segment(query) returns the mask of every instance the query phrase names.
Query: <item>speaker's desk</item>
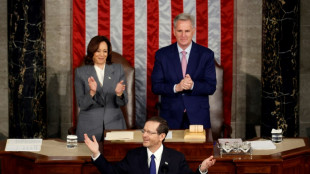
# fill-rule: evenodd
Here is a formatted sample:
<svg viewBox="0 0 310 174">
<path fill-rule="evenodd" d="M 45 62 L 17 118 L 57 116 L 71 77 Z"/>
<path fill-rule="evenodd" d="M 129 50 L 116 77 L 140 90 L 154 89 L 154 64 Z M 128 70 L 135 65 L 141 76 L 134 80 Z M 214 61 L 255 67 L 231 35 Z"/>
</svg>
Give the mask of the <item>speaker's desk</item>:
<svg viewBox="0 0 310 174">
<path fill-rule="evenodd" d="M 310 146 L 308 138 L 286 138 L 280 143 L 276 143 L 276 150 L 253 150 L 252 155 L 220 155 L 220 150 L 216 147 L 214 147 L 214 156 L 217 160 L 215 165 L 209 169 L 209 173 L 219 173 L 223 174 L 234 173 L 242 174 L 249 173 L 279 174 L 310 174 Z"/>
<path fill-rule="evenodd" d="M 276 150 L 262 151 L 253 151 L 253 155 L 220 155 L 216 146 L 213 146 L 212 140 L 207 138 L 207 142 L 197 142 L 193 143 L 185 142 L 168 142 L 172 140 L 165 140 L 165 146 L 176 149 L 184 153 L 189 164 L 192 169 L 196 169 L 203 159 L 213 154 L 217 160 L 215 165 L 209 169 L 209 173 L 270 173 L 279 174 L 283 173 L 290 174 L 306 174 L 310 173 L 310 147 L 308 138 L 288 138 L 278 145 Z M 22 174 L 29 173 L 55 173 L 64 174 L 72 173 L 76 174 L 85 173 L 99 173 L 95 167 L 91 162 L 90 156 L 90 152 L 84 143 L 80 143 L 76 149 L 66 149 L 66 143 L 61 140 L 43 140 L 42 148 L 40 152 L 4 152 L 6 141 L 0 141 L 0 152 L 1 168 L 2 174 L 18 173 Z M 125 155 L 128 150 L 136 147 L 141 146 L 141 142 L 105 141 L 100 147 L 101 151 L 109 161 L 114 162 L 121 160 Z"/>
<path fill-rule="evenodd" d="M 200 143 L 184 143 L 178 131 L 175 141 L 179 142 L 171 142 L 171 140 L 167 140 L 164 142 L 165 146 L 181 151 L 185 156 L 190 167 L 194 170 L 196 170 L 199 164 L 207 157 L 213 154 L 217 161 L 215 165 L 209 169 L 209 173 L 216 173 L 227 174 L 236 173 L 241 174 L 250 173 L 283 174 L 281 173 L 290 174 L 310 174 L 310 146 L 308 138 L 286 138 L 280 143 L 276 144 L 276 150 L 253 150 L 252 155 L 221 155 L 219 150 L 212 142 L 211 130 L 206 130 L 207 138 L 206 142 Z M 141 134 L 137 134 L 133 141 L 124 142 L 110 141 L 106 141 L 104 144 L 104 148 L 105 156 L 111 161 L 119 161 L 124 157 L 128 150 L 140 146 L 142 141 Z"/>
</svg>

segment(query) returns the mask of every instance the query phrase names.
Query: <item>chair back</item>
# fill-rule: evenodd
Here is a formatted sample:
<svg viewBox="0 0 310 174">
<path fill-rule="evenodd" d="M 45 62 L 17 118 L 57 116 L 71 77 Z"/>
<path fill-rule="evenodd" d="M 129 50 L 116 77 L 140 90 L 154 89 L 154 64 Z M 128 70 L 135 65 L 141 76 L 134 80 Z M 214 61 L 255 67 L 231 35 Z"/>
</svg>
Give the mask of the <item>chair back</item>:
<svg viewBox="0 0 310 174">
<path fill-rule="evenodd" d="M 217 140 L 218 138 L 222 138 L 223 136 L 224 131 L 225 127 L 224 122 L 224 118 L 223 95 L 223 69 L 215 60 L 216 76 L 217 81 L 216 90 L 214 94 L 209 96 L 210 112 L 211 129 L 212 131 L 213 140 Z"/>
<path fill-rule="evenodd" d="M 118 53 L 112 51 L 112 62 L 122 64 L 126 78 L 126 88 L 128 95 L 128 104 L 122 107 L 121 108 L 122 111 L 127 125 L 127 129 L 133 129 L 136 127 L 135 104 L 135 73 L 134 69 L 124 57 Z"/>
</svg>

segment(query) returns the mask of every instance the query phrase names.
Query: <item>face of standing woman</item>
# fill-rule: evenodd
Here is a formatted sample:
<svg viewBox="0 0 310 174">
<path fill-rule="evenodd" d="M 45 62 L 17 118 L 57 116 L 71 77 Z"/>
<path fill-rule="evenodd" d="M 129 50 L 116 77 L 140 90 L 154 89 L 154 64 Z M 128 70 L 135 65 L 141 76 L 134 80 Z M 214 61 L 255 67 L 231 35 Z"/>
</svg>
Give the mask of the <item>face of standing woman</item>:
<svg viewBox="0 0 310 174">
<path fill-rule="evenodd" d="M 106 43 L 107 42 L 101 42 L 99 45 L 99 46 L 97 50 L 94 54 L 93 59 L 94 64 L 101 68 L 103 68 L 103 67 L 106 62 L 106 61 L 108 54 L 108 47 Z"/>
</svg>

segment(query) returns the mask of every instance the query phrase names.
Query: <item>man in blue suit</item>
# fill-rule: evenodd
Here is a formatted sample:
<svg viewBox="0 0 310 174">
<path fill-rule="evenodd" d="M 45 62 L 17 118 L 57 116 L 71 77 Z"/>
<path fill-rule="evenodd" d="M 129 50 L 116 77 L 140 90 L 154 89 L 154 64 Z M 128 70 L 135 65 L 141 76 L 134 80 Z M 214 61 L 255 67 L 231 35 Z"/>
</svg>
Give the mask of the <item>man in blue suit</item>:
<svg viewBox="0 0 310 174">
<path fill-rule="evenodd" d="M 85 143 L 92 152 L 92 159 L 95 165 L 101 173 L 108 174 L 190 174 L 194 173 L 189 167 L 187 163 L 183 154 L 175 150 L 168 148 L 163 145 L 163 141 L 164 141 L 169 129 L 167 121 L 160 117 L 156 116 L 149 119 L 142 130 L 143 147 L 138 148 L 130 150 L 127 154 L 123 160 L 113 165 L 106 160 L 103 155 L 100 155 L 99 146 L 94 135 L 93 137 L 93 141 L 88 138 L 87 134 L 84 135 Z M 199 174 L 200 173 L 204 174 L 208 172 L 208 168 L 214 165 L 216 160 L 211 156 L 204 160 L 196 171 L 195 173 Z"/>
<path fill-rule="evenodd" d="M 174 32 L 177 42 L 164 48 L 159 49 L 156 53 L 154 66 L 151 78 L 152 78 L 152 90 L 154 94 L 161 95 L 161 101 L 160 116 L 167 120 L 168 124 L 171 129 L 187 129 L 190 124 L 200 124 L 207 128 L 211 128 L 209 108 L 209 95 L 212 95 L 216 89 L 216 79 L 214 59 L 214 55 L 213 51 L 192 41 L 192 38 L 195 33 L 195 20 L 191 15 L 184 13 L 177 15 L 173 22 L 174 26 Z"/>
</svg>

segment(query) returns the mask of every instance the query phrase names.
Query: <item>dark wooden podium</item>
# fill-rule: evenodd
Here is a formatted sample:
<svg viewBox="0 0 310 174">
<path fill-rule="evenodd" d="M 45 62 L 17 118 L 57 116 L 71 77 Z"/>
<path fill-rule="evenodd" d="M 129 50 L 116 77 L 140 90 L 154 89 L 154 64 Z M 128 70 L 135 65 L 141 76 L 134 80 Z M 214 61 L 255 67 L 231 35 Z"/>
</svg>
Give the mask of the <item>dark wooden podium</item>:
<svg viewBox="0 0 310 174">
<path fill-rule="evenodd" d="M 304 142 L 304 146 L 283 151 L 277 151 L 269 150 L 269 154 L 249 155 L 220 155 L 220 150 L 216 147 L 214 147 L 214 156 L 217 160 L 215 165 L 209 169 L 209 173 L 217 173 L 226 174 L 230 173 L 247 174 L 259 173 L 270 174 L 310 174 L 310 149 L 309 138 L 288 138 L 284 140 L 294 143 L 296 140 Z M 262 149 L 261 152 L 265 152 Z"/>
</svg>

